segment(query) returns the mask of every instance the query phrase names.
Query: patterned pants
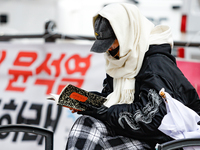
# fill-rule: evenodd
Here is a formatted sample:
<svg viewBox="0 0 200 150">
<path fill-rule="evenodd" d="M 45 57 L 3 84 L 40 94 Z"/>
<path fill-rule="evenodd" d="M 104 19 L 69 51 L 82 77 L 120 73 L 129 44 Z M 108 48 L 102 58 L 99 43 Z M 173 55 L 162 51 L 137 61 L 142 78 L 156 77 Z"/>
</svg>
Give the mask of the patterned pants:
<svg viewBox="0 0 200 150">
<path fill-rule="evenodd" d="M 103 150 L 101 149 L 108 150 L 143 150 L 150 149 L 150 147 L 146 144 L 137 140 L 132 139 L 121 136 L 111 136 L 108 130 L 104 124 L 100 121 L 92 117 L 88 116 L 83 116 L 79 118 L 78 118 L 74 124 L 69 134 L 69 137 L 67 143 L 66 150 Z"/>
</svg>

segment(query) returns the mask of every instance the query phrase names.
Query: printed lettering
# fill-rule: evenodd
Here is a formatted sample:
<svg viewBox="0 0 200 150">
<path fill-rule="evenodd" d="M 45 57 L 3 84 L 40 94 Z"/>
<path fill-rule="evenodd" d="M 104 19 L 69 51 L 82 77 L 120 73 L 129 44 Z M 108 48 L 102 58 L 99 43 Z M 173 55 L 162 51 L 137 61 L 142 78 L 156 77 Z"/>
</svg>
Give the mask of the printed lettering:
<svg viewBox="0 0 200 150">
<path fill-rule="evenodd" d="M 91 54 L 86 57 L 87 58 L 82 58 L 78 55 L 77 54 L 72 56 L 66 61 L 65 66 L 66 70 L 68 74 L 72 74 L 78 72 L 82 73 L 81 74 L 81 75 L 85 75 L 85 74 L 90 66 L 90 59 L 92 55 Z M 70 68 L 70 61 L 74 61 L 74 68 Z"/>
<path fill-rule="evenodd" d="M 30 118 L 24 117 L 25 115 L 25 110 L 28 105 L 28 101 L 23 101 L 18 113 L 15 113 L 17 118 L 15 123 L 13 123 L 14 124 L 24 124 L 37 125 L 41 124 L 41 118 L 42 114 L 43 104 L 32 103 L 30 106 L 29 110 L 32 111 L 34 111 L 35 115 L 35 118 Z M 55 107 L 56 109 L 56 114 L 54 115 L 51 114 L 55 111 L 52 111 L 53 107 L 53 104 L 49 104 L 47 105 L 46 114 L 46 119 L 43 126 L 45 127 L 43 128 L 47 128 L 51 127 L 54 132 L 56 131 L 58 123 L 62 113 L 62 106 Z M 7 103 L 5 103 L 0 115 L 0 125 L 5 124 L 13 124 L 12 123 L 11 115 L 7 113 L 5 114 L 3 114 L 4 110 L 7 112 L 8 110 L 13 111 L 17 111 L 16 106 L 20 105 L 19 104 L 15 104 L 15 100 L 13 99 L 12 99 Z M 38 138 L 38 145 L 44 144 L 43 143 L 43 137 L 37 135 L 24 132 L 23 133 L 22 141 L 36 141 Z M 13 142 L 19 141 L 18 138 L 19 132 L 15 132 L 14 135 L 12 134 L 8 134 L 11 132 L 6 132 L 8 133 L 0 133 L 0 139 L 4 139 L 8 137 L 10 135 L 13 135 L 12 141 Z M 52 119 L 52 116 L 55 116 L 55 119 Z M 0 100 L 2 103 L 3 101 L 0 98 Z"/>
<path fill-rule="evenodd" d="M 11 91 L 17 91 L 22 92 L 24 91 L 26 87 L 24 87 L 14 86 L 13 83 L 14 83 L 18 80 L 19 76 L 22 76 L 23 78 L 23 83 L 26 83 L 29 76 L 32 76 L 32 72 L 30 71 L 15 70 L 9 70 L 9 74 L 14 76 L 14 78 L 9 80 L 8 87 L 7 85 L 6 90 Z"/>
<path fill-rule="evenodd" d="M 55 66 L 56 70 L 55 78 L 56 76 L 57 78 L 60 74 L 60 64 L 62 60 L 65 56 L 65 54 L 62 54 L 60 58 L 58 60 L 54 60 L 51 64 L 51 65 Z"/>
<path fill-rule="evenodd" d="M 26 119 L 26 121 L 24 120 L 26 123 L 27 124 L 35 125 L 39 125 L 41 118 L 42 105 L 38 104 L 32 104 L 30 108 L 30 110 L 35 110 L 36 112 L 36 118 L 34 119 Z M 24 135 L 22 141 L 25 141 L 36 140 L 37 136 L 38 135 L 33 135 L 28 133 L 24 133 Z M 21 114 L 20 113 L 18 117 L 20 117 L 19 119 L 21 119 L 20 123 L 21 121 L 22 123 L 24 118 L 21 117 L 23 115 Z"/>
<path fill-rule="evenodd" d="M 0 50 L 0 69 L 2 63 L 8 65 L 3 67 L 4 71 L 6 67 L 7 67 L 6 72 L 10 78 L 2 82 L 4 87 L 5 92 L 5 96 L 12 92 L 21 92 L 22 96 L 17 96 L 17 101 L 15 101 L 14 97 L 5 102 L 0 98 L 0 106 L 1 111 L 0 116 L 0 125 L 7 124 L 26 124 L 39 126 L 51 129 L 55 132 L 57 129 L 60 117 L 61 117 L 63 106 L 58 106 L 53 102 L 45 101 L 45 103 L 41 102 L 41 103 L 32 102 L 28 101 L 33 99 L 31 96 L 38 93 L 34 93 L 36 88 L 42 93 L 47 95 L 51 93 L 55 93 L 59 94 L 65 86 L 69 83 L 78 87 L 81 88 L 84 82 L 84 77 L 88 70 L 91 65 L 91 60 L 92 54 L 85 55 L 84 57 L 78 54 L 70 54 L 69 56 L 65 53 L 60 52 L 53 57 L 54 52 L 44 52 L 44 58 L 41 62 L 41 57 L 37 51 L 22 51 L 14 52 L 10 60 L 10 54 L 4 50 Z M 39 145 L 44 144 L 44 137 L 33 134 L 16 132 L 11 134 L 9 132 L 0 134 L 0 139 L 11 139 L 11 142 L 16 142 L 35 141 Z M 84 102 L 86 97 L 82 97 L 76 93 L 72 95 L 76 99 L 81 98 Z M 31 99 L 21 100 L 20 102 L 19 98 L 24 96 Z M 9 63 L 7 63 L 8 57 L 9 59 Z M 30 87 L 35 89 L 28 89 Z M 53 109 L 55 105 L 56 110 Z M 40 90 L 44 88 L 44 91 Z M 33 95 L 28 95 L 32 93 Z M 35 64 L 39 62 L 39 64 Z"/>
<path fill-rule="evenodd" d="M 55 80 L 41 79 L 37 79 L 35 82 L 36 85 L 43 85 L 47 86 L 47 89 L 46 94 L 47 94 L 51 93 Z"/>
<path fill-rule="evenodd" d="M 3 50 L 0 54 L 0 64 L 3 62 L 6 56 L 6 51 Z"/>
<path fill-rule="evenodd" d="M 11 124 L 12 122 L 11 123 L 11 118 L 9 114 L 7 114 L 3 115 L 0 119 L 0 125 L 2 125 L 3 120 L 7 120 L 7 124 Z M 7 133 L 0 133 L 0 139 L 2 139 L 6 138 L 9 134 L 9 132 Z"/>
<path fill-rule="evenodd" d="M 52 54 L 51 53 L 47 53 L 46 57 L 43 63 L 37 68 L 36 69 L 36 74 L 38 74 L 42 72 L 43 71 L 44 71 L 49 75 L 51 75 L 51 71 L 48 67 L 48 64 L 47 64 Z"/>
<path fill-rule="evenodd" d="M 37 58 L 37 53 L 35 52 L 19 52 L 16 59 L 15 58 L 14 65 L 17 66 L 23 66 L 27 67 L 32 65 L 32 64 Z"/>
<path fill-rule="evenodd" d="M 15 110 L 17 106 L 18 105 L 14 104 L 14 100 L 12 99 L 11 99 L 9 104 L 5 104 L 3 109 L 8 110 Z"/>
<path fill-rule="evenodd" d="M 20 123 L 18 124 L 23 123 L 30 124 L 39 125 L 39 124 L 41 117 L 42 105 L 36 104 L 32 104 L 30 108 L 30 110 L 35 110 L 36 114 L 36 115 L 35 119 L 27 119 L 23 117 L 23 113 L 24 109 L 26 106 L 27 102 L 25 101 L 24 101 L 19 113 L 17 117 L 17 123 Z"/>
</svg>

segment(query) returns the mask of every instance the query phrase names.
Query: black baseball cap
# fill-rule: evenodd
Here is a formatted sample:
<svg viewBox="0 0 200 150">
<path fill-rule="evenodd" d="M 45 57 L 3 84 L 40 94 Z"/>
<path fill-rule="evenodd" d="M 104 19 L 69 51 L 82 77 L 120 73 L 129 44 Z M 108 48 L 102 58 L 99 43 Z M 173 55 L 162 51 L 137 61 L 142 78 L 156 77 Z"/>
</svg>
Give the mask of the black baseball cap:
<svg viewBox="0 0 200 150">
<path fill-rule="evenodd" d="M 111 46 L 114 42 L 116 38 L 115 34 L 109 22 L 106 18 L 104 18 L 99 15 L 95 21 L 94 27 L 96 40 L 95 41 L 90 51 L 99 53 L 103 53 L 107 51 Z"/>
</svg>

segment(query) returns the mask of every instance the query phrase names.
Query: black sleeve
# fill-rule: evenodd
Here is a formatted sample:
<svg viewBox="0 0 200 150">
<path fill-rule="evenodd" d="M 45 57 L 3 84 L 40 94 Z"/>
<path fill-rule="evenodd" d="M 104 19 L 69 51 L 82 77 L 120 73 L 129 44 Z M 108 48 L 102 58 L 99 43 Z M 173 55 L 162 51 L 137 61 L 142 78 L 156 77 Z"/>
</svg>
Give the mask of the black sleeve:
<svg viewBox="0 0 200 150">
<path fill-rule="evenodd" d="M 165 104 L 162 99 L 159 95 L 159 91 L 161 88 L 165 88 L 169 93 L 169 89 L 171 89 L 170 84 L 164 79 L 159 76 L 154 74 L 153 76 L 152 74 L 145 77 L 139 90 L 139 95 L 137 100 L 136 98 L 132 104 L 119 104 L 111 106 L 108 110 L 108 123 L 109 123 L 111 127 L 115 128 L 116 133 L 122 135 L 130 137 L 137 139 L 142 139 L 159 141 L 163 142 L 171 140 L 170 139 L 170 138 L 166 136 L 160 131 L 158 129 L 164 116 L 165 114 L 166 116 L 166 111 Z M 162 137 L 165 136 L 165 138 Z"/>
<path fill-rule="evenodd" d="M 106 77 L 103 82 L 103 88 L 101 92 L 102 93 L 95 91 L 89 91 L 91 92 L 98 95 L 105 97 L 107 97 L 113 90 L 113 78 L 111 77 L 107 74 L 106 73 Z"/>
</svg>

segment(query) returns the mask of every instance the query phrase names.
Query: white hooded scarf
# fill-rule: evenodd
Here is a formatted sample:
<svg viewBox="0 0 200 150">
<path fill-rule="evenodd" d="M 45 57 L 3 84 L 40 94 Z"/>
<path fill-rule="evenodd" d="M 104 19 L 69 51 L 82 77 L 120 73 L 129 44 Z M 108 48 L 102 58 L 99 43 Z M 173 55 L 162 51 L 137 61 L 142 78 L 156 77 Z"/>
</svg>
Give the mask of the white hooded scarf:
<svg viewBox="0 0 200 150">
<path fill-rule="evenodd" d="M 109 74 L 114 79 L 113 88 L 113 92 L 107 96 L 107 101 L 103 104 L 108 107 L 109 107 L 115 104 L 130 103 L 134 102 L 135 84 L 135 76 L 137 75 L 141 68 L 145 53 L 148 49 L 150 44 L 159 44 L 168 43 L 173 47 L 173 42 L 171 32 L 169 27 L 160 25 L 155 27 L 153 23 L 151 22 L 144 16 L 141 13 L 135 5 L 126 3 L 115 3 L 106 6 L 95 15 L 93 19 L 93 26 L 98 15 L 100 15 L 108 20 L 112 27 L 118 40 L 120 47 L 119 51 L 119 55 L 120 59 L 116 59 L 107 53 L 105 53 L 106 67 L 105 65 L 106 73 Z"/>
</svg>

